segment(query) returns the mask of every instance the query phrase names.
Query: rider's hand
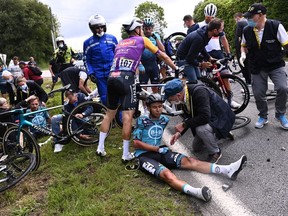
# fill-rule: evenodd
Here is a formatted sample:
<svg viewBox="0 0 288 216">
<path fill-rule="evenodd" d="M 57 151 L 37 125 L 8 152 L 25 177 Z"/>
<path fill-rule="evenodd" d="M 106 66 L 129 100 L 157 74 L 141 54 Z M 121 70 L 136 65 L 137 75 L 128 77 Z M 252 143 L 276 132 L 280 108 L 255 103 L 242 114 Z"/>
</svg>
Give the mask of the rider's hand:
<svg viewBox="0 0 288 216">
<path fill-rule="evenodd" d="M 89 76 L 90 80 L 94 83 L 96 83 L 97 79 L 94 74 L 90 74 Z"/>
<path fill-rule="evenodd" d="M 243 52 L 242 51 L 241 56 L 239 60 L 239 63 L 244 67 L 245 67 L 244 62 L 246 58 L 246 54 L 247 53 Z"/>
<path fill-rule="evenodd" d="M 201 69 L 206 69 L 211 67 L 213 65 L 209 62 L 202 62 L 201 65 Z"/>
<path fill-rule="evenodd" d="M 234 58 L 232 57 L 231 53 L 227 53 L 225 57 L 230 61 Z"/>
<path fill-rule="evenodd" d="M 159 147 L 158 152 L 158 153 L 162 154 L 166 154 L 169 150 L 169 148 L 167 147 Z"/>
<path fill-rule="evenodd" d="M 158 39 L 156 35 L 153 33 L 152 32 L 152 36 L 156 41 Z"/>
<path fill-rule="evenodd" d="M 37 98 L 35 95 L 32 95 L 25 99 L 26 102 L 30 102 L 28 101 L 33 100 Z"/>
</svg>

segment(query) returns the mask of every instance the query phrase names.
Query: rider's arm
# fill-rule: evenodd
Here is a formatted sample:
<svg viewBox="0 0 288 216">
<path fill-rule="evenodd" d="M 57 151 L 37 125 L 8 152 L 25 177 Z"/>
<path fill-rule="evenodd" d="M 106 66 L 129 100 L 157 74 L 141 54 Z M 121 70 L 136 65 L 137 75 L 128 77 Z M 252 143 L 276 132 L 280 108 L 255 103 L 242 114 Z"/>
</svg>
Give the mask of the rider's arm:
<svg viewBox="0 0 288 216">
<path fill-rule="evenodd" d="M 163 52 L 165 52 L 165 48 L 162 42 L 161 43 L 161 39 L 160 36 L 156 33 L 152 33 L 155 35 L 154 38 L 156 41 L 157 46 L 159 49 L 160 50 Z"/>
<path fill-rule="evenodd" d="M 163 52 L 158 49 L 159 48 L 153 45 L 153 44 L 148 38 L 144 37 L 143 36 L 144 42 L 144 44 L 145 48 L 146 48 L 153 53 L 157 55 L 157 57 L 158 57 L 162 60 L 173 69 L 175 70 L 176 68 L 176 66 L 169 57 L 169 56 L 165 55 L 167 54 Z"/>
<path fill-rule="evenodd" d="M 153 146 L 149 144 L 148 144 L 136 139 L 134 139 L 133 142 L 133 147 L 136 149 L 140 149 L 148 151 L 153 151 L 158 152 L 159 148 L 158 146 Z"/>
<path fill-rule="evenodd" d="M 231 52 L 230 51 L 229 43 L 225 35 L 221 36 L 223 37 L 220 37 L 221 42 L 224 48 L 224 50 L 227 54 Z"/>
<path fill-rule="evenodd" d="M 79 82 L 78 86 L 81 91 L 82 92 L 87 95 L 91 92 L 90 88 L 87 86 L 87 82 L 84 82 L 87 80 L 87 76 L 86 72 L 82 71 L 80 71 L 79 74 Z M 86 83 L 86 87 L 85 85 Z"/>
</svg>

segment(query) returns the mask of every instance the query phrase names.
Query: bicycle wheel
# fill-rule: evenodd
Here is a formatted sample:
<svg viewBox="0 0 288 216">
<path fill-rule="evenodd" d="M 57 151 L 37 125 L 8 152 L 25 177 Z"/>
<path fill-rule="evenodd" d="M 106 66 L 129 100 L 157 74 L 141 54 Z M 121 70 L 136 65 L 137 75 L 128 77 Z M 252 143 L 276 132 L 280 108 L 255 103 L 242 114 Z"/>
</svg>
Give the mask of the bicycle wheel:
<svg viewBox="0 0 288 216">
<path fill-rule="evenodd" d="M 236 58 L 236 57 L 231 61 L 229 62 L 227 66 L 228 66 L 229 71 L 233 73 L 231 74 L 237 74 L 241 73 L 241 68 Z"/>
<path fill-rule="evenodd" d="M 175 59 L 175 55 L 178 47 L 181 42 L 185 39 L 186 35 L 185 33 L 181 32 L 174 32 L 165 39 L 164 40 L 164 44 L 165 50 L 167 54 L 171 59 Z"/>
<path fill-rule="evenodd" d="M 222 94 L 227 100 L 227 96 L 230 97 L 231 97 L 232 100 L 239 104 L 240 105 L 236 108 L 231 108 L 235 114 L 238 114 L 244 110 L 247 106 L 250 100 L 250 94 L 249 89 L 244 81 L 240 78 L 234 75 L 228 74 L 225 74 L 221 75 L 222 80 L 223 79 L 229 79 L 229 81 L 231 88 L 231 92 L 226 94 L 224 93 L 222 88 L 220 88 L 222 92 Z M 229 94 L 231 95 L 227 95 L 228 94 Z"/>
<path fill-rule="evenodd" d="M 91 146 L 97 144 L 99 140 L 100 126 L 101 125 L 107 110 L 107 108 L 103 104 L 96 102 L 92 101 L 88 101 L 80 104 L 72 110 L 71 114 L 68 117 L 66 126 L 68 134 L 74 142 L 82 146 Z M 85 112 L 90 114 L 81 119 L 76 117 L 76 114 L 80 114 Z M 108 135 L 112 127 L 112 123 L 111 122 L 108 133 Z"/>
<path fill-rule="evenodd" d="M 0 192 L 2 192 L 14 186 L 20 181 L 29 173 L 32 171 L 33 167 L 35 167 L 36 161 L 35 155 L 34 155 L 30 153 L 23 153 L 18 155 L 10 157 L 0 164 Z"/>
<path fill-rule="evenodd" d="M 212 80 L 206 77 L 200 77 L 199 80 L 208 87 L 215 91 L 220 97 L 222 97 L 222 93 L 218 85 Z"/>
<path fill-rule="evenodd" d="M 18 130 L 18 126 L 11 126 L 5 133 L 3 139 L 3 149 L 5 154 L 11 156 L 20 154 L 25 152 L 26 153 L 31 153 L 35 155 L 36 161 L 35 166 L 32 170 L 37 170 L 39 167 L 41 161 L 40 148 L 32 134 L 27 130 L 22 128 L 21 130 L 19 139 L 17 139 Z"/>
<path fill-rule="evenodd" d="M 251 122 L 251 119 L 249 117 L 243 116 L 236 116 L 235 118 L 235 122 L 231 130 L 233 130 L 241 128 L 247 125 Z"/>
</svg>

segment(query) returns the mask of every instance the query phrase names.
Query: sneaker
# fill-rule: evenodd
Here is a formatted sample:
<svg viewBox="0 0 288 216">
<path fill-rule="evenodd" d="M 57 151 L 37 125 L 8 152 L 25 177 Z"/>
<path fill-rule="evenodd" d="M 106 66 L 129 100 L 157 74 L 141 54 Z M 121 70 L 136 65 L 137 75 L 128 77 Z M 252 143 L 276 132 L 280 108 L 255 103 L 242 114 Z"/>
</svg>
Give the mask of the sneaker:
<svg viewBox="0 0 288 216">
<path fill-rule="evenodd" d="M 279 115 L 281 116 L 275 118 L 279 121 L 280 121 L 281 127 L 286 130 L 288 130 L 288 121 L 285 115 Z"/>
<path fill-rule="evenodd" d="M 222 156 L 222 153 L 220 149 L 218 153 L 210 154 L 208 156 L 207 162 L 214 163 L 218 163 L 218 162 Z"/>
<path fill-rule="evenodd" d="M 134 154 L 130 153 L 129 154 L 125 156 L 123 154 L 122 158 L 122 162 L 124 163 L 128 163 L 126 162 L 133 160 L 135 158 Z"/>
<path fill-rule="evenodd" d="M 255 123 L 255 128 L 256 128 L 260 129 L 264 127 L 264 124 L 265 126 L 268 122 L 268 119 L 266 118 L 259 117 L 258 121 Z"/>
<path fill-rule="evenodd" d="M 212 196 L 211 191 L 207 186 L 205 186 L 201 188 L 201 193 L 194 196 L 198 197 L 197 198 L 202 200 L 206 202 L 210 201 Z"/>
<path fill-rule="evenodd" d="M 96 155 L 100 156 L 101 157 L 105 157 L 106 155 L 106 154 L 105 150 L 103 150 L 97 149 L 96 151 Z"/>
<path fill-rule="evenodd" d="M 62 151 L 64 145 L 59 144 L 55 144 L 54 149 L 54 153 L 57 153 Z"/>
<path fill-rule="evenodd" d="M 234 109 L 236 109 L 240 107 L 241 105 L 235 101 L 232 100 L 230 104 L 230 107 Z"/>
<path fill-rule="evenodd" d="M 230 169 L 228 173 L 228 177 L 232 180 L 233 180 L 233 181 L 237 179 L 237 176 L 242 169 L 246 166 L 247 162 L 247 158 L 244 154 L 239 160 L 235 162 L 230 164 Z"/>
</svg>

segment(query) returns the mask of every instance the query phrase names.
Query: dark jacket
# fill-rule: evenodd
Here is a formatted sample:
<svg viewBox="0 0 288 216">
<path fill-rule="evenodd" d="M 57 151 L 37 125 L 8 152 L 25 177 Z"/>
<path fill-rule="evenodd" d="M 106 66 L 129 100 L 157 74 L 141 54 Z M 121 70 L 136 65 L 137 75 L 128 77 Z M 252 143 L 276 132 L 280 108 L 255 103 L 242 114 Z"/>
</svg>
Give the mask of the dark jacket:
<svg viewBox="0 0 288 216">
<path fill-rule="evenodd" d="M 208 43 L 210 39 L 209 37 L 208 39 L 208 31 L 206 26 L 205 26 L 187 35 L 185 39 L 182 41 L 177 50 L 177 51 L 176 55 L 178 59 L 183 60 L 185 59 L 188 63 L 194 66 L 199 66 L 199 62 L 197 58 L 200 52 L 204 57 L 204 59 L 209 59 L 210 56 L 208 54 L 205 49 L 205 47 Z"/>
<path fill-rule="evenodd" d="M 214 132 L 219 139 L 227 137 L 235 121 L 235 115 L 232 111 L 228 104 L 216 93 L 212 90 L 205 86 L 204 84 L 199 83 L 197 84 L 187 84 L 189 96 L 190 97 L 185 100 L 189 100 L 188 104 L 190 105 L 190 111 L 186 117 L 188 118 L 184 121 L 187 128 L 191 128 L 194 135 L 195 135 L 195 128 L 202 125 L 209 124 L 213 128 Z"/>
<path fill-rule="evenodd" d="M 241 44 L 243 32 L 244 26 L 245 28 L 248 24 L 248 21 L 246 19 L 242 19 L 236 23 L 236 27 L 235 34 L 234 43 L 237 56 L 241 57 L 240 56 L 241 52 Z"/>
<path fill-rule="evenodd" d="M 246 46 L 248 50 L 249 56 L 249 64 L 250 70 L 252 74 L 256 74 L 260 72 L 260 70 L 269 71 L 285 66 L 285 63 L 283 59 L 283 55 L 282 46 L 280 42 L 278 41 L 277 36 L 278 29 L 280 22 L 275 20 L 270 20 L 268 18 L 265 24 L 264 31 L 261 43 L 259 47 L 253 28 L 253 27 L 248 26 L 244 28 L 244 34 L 246 41 Z"/>
<path fill-rule="evenodd" d="M 25 101 L 29 96 L 34 95 L 38 97 L 40 102 L 44 102 L 46 103 L 48 99 L 48 95 L 47 94 L 41 86 L 40 86 L 32 80 L 27 80 L 26 85 L 27 83 L 28 88 L 28 92 L 27 93 L 23 92 L 20 88 L 17 88 L 17 92 L 16 101 L 14 101 L 14 99 L 12 104 L 17 104 L 17 107 L 21 106 L 23 107 L 27 107 L 27 103 Z"/>
<path fill-rule="evenodd" d="M 70 114 L 75 107 L 80 104 L 86 101 L 87 101 L 85 94 L 81 93 L 77 93 L 77 102 L 72 104 L 70 103 L 65 104 L 64 107 L 65 113 L 64 113 L 65 115 Z M 91 106 L 85 106 L 83 110 L 79 110 L 79 113 L 83 113 L 86 116 L 90 115 L 93 111 L 93 107 Z"/>
</svg>

